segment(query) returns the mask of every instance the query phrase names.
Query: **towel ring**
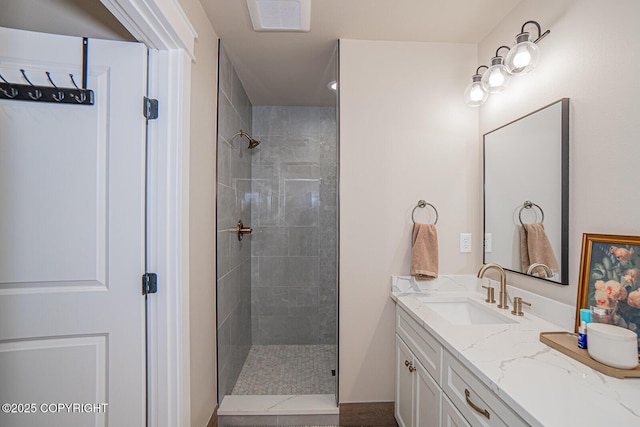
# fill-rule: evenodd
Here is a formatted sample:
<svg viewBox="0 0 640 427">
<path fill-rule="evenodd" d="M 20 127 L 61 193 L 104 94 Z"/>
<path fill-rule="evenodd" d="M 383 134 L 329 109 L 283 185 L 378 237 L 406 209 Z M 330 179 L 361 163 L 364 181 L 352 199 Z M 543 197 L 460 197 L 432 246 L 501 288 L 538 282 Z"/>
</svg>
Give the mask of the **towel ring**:
<svg viewBox="0 0 640 427">
<path fill-rule="evenodd" d="M 434 225 L 437 224 L 438 218 L 438 213 L 437 209 L 433 205 L 429 203 L 424 200 L 419 200 L 417 205 L 413 208 L 411 217 L 414 224 L 416 223 L 414 216 L 415 210 L 418 208 L 423 208 L 427 206 L 427 205 L 431 207 L 434 210 L 435 214 L 435 218 Z"/>
<path fill-rule="evenodd" d="M 523 210 L 526 209 L 530 209 L 534 207 L 535 206 L 540 212 L 542 217 L 540 222 L 543 223 L 544 221 L 544 212 L 540 206 L 530 201 L 525 201 L 522 207 L 520 208 L 519 213 L 519 218 L 521 225 L 524 225 L 521 215 Z"/>
</svg>

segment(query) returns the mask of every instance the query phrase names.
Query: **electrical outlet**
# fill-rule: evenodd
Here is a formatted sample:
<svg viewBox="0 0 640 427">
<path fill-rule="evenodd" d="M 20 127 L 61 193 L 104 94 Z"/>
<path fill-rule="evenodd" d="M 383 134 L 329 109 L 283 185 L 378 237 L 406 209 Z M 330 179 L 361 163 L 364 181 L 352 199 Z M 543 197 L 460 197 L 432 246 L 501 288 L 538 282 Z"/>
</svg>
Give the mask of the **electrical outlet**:
<svg viewBox="0 0 640 427">
<path fill-rule="evenodd" d="M 472 237 L 471 233 L 461 233 L 460 236 L 460 252 L 463 253 L 470 253 L 471 251 L 472 241 Z"/>
<path fill-rule="evenodd" d="M 484 252 L 487 253 L 491 253 L 492 251 L 492 234 L 490 233 L 485 233 L 484 240 Z"/>
</svg>

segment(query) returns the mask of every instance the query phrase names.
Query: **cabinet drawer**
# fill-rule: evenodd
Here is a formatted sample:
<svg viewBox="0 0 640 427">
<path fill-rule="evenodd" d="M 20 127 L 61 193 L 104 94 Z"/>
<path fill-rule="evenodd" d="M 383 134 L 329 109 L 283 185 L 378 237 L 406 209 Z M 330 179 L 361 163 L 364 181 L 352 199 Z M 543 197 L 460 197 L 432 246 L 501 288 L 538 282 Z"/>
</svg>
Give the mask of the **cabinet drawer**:
<svg viewBox="0 0 640 427">
<path fill-rule="evenodd" d="M 466 420 L 458 410 L 454 406 L 445 394 L 442 399 L 442 407 L 441 414 L 442 420 L 440 426 L 443 427 L 470 427 L 469 423 Z"/>
<path fill-rule="evenodd" d="M 514 411 L 501 400 L 454 357 L 445 351 L 443 357 L 443 382 L 442 386 L 445 393 L 466 419 L 471 426 L 496 427 L 512 427 L 529 426 Z"/>
<path fill-rule="evenodd" d="M 436 381 L 440 386 L 442 383 L 442 347 L 438 341 L 432 336 L 403 310 L 397 307 L 396 328 L 398 334 L 404 341 L 419 361 L 420 361 L 427 371 Z"/>
</svg>

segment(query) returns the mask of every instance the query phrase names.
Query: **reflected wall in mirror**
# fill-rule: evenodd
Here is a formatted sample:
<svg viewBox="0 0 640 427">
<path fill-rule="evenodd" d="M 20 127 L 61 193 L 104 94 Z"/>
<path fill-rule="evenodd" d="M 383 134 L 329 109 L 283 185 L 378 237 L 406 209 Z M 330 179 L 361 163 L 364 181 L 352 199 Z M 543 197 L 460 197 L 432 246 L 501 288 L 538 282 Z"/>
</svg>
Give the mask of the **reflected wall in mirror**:
<svg viewBox="0 0 640 427">
<path fill-rule="evenodd" d="M 569 98 L 564 98 L 484 135 L 484 230 L 487 240 L 483 259 L 485 263 L 496 263 L 508 270 L 537 277 L 564 285 L 568 285 L 568 200 Z"/>
</svg>

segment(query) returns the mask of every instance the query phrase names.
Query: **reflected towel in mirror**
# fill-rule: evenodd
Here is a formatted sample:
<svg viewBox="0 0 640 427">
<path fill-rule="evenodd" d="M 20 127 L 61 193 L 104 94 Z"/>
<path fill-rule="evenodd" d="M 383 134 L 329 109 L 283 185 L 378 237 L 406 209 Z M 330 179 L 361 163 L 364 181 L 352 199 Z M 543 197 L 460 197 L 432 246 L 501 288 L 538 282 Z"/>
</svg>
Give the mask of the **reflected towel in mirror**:
<svg viewBox="0 0 640 427">
<path fill-rule="evenodd" d="M 410 274 L 418 280 L 426 280 L 430 278 L 436 278 L 438 275 L 438 266 L 439 262 L 438 253 L 438 242 L 435 224 L 431 224 L 415 223 L 413 228 L 412 237 L 412 256 Z"/>
<path fill-rule="evenodd" d="M 535 263 L 539 263 L 547 265 L 554 273 L 558 273 L 559 270 L 557 261 L 555 256 L 554 251 L 546 234 L 542 223 L 523 224 L 520 230 L 521 242 L 521 249 L 522 271 L 527 271 L 528 267 Z M 541 277 L 546 277 L 543 268 L 539 267 L 534 269 L 533 273 Z"/>
</svg>

